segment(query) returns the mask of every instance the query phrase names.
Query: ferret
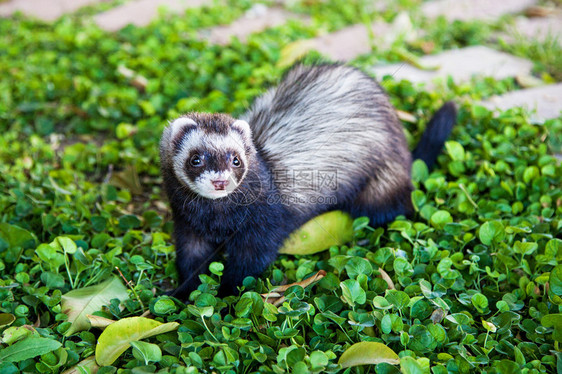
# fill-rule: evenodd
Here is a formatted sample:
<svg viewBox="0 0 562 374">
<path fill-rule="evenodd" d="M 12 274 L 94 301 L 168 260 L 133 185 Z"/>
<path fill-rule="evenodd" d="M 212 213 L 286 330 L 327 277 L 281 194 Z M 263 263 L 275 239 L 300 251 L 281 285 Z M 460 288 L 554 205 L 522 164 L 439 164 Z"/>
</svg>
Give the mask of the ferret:
<svg viewBox="0 0 562 374">
<path fill-rule="evenodd" d="M 200 283 L 199 274 L 206 272 L 208 265 L 222 253 L 228 255 L 219 290 L 220 295 L 234 294 L 247 276 L 259 276 L 276 257 L 278 250 L 289 235 L 307 221 L 324 212 L 335 210 L 347 211 L 354 217 L 367 216 L 374 227 L 393 221 L 399 215 L 410 215 L 413 211 L 411 200 L 411 167 L 413 159 L 421 159 L 430 167 L 434 164 L 456 120 L 456 108 L 453 102 L 445 103 L 432 118 L 413 153 L 409 151 L 401 123 L 385 92 L 374 79 L 356 68 L 340 64 L 326 64 L 311 66 L 299 64 L 286 73 L 279 85 L 257 98 L 247 113 L 237 119 L 225 114 L 189 113 L 174 120 L 165 128 L 160 144 L 161 168 L 165 190 L 169 200 L 173 216 L 177 267 L 181 285 L 171 294 L 185 300 Z"/>
</svg>

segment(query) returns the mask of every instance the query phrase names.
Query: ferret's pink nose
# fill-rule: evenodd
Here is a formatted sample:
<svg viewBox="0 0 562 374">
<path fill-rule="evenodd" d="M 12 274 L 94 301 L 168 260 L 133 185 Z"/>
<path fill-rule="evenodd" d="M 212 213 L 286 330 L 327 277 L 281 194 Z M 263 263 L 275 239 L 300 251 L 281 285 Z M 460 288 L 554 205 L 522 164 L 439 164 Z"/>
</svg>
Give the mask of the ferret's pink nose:
<svg viewBox="0 0 562 374">
<path fill-rule="evenodd" d="M 228 186 L 229 182 L 228 180 L 214 180 L 216 181 L 211 181 L 211 182 L 215 188 L 215 190 L 226 190 L 224 189 Z"/>
</svg>

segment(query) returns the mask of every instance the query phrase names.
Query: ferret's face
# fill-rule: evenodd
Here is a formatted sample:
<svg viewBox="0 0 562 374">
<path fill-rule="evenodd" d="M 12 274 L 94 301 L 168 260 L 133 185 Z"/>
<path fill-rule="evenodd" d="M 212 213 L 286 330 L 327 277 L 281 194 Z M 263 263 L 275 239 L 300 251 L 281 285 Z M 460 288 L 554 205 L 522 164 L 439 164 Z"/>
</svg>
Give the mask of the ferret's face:
<svg viewBox="0 0 562 374">
<path fill-rule="evenodd" d="M 205 198 L 216 199 L 225 197 L 236 189 L 245 177 L 249 164 L 248 153 L 251 136 L 250 129 L 246 122 L 223 115 L 199 114 L 194 114 L 187 117 L 181 117 L 170 123 L 174 171 L 179 180 L 196 193 Z"/>
</svg>

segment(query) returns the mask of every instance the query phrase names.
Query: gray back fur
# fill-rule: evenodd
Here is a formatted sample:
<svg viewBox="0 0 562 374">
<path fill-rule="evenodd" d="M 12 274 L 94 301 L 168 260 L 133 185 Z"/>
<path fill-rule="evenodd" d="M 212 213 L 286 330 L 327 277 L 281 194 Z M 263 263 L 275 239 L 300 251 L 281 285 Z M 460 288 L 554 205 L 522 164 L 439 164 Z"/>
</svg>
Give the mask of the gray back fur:
<svg viewBox="0 0 562 374">
<path fill-rule="evenodd" d="M 310 170 L 318 172 L 337 169 L 338 191 L 358 190 L 378 179 L 374 188 L 383 196 L 396 186 L 409 185 L 411 158 L 404 135 L 402 126 L 384 91 L 372 78 L 357 69 L 342 65 L 326 65 L 308 66 L 298 65 L 288 72 L 278 87 L 271 89 L 255 101 L 252 107 L 242 118 L 248 122 L 252 128 L 254 143 L 274 172 L 286 170 L 290 173 L 301 170 Z M 315 190 L 305 190 L 291 183 L 279 186 L 281 193 L 307 200 L 312 194 L 326 196 L 335 195 L 328 185 Z M 300 210 L 307 210 L 304 205 L 294 207 Z"/>
</svg>

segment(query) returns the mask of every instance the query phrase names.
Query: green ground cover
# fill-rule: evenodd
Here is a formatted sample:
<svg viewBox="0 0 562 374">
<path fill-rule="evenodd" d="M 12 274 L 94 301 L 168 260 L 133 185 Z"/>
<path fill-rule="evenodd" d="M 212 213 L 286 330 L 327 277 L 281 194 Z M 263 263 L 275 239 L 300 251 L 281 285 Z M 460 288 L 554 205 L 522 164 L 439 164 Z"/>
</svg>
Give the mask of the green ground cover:
<svg viewBox="0 0 562 374">
<path fill-rule="evenodd" d="M 528 113 L 517 109 L 495 114 L 476 104 L 478 99 L 520 88 L 514 80 L 481 79 L 462 84 L 446 82 L 433 92 L 385 77 L 382 83 L 397 108 L 417 116 L 419 124 L 403 123 L 413 146 L 431 114 L 446 100 L 455 99 L 460 105 L 459 121 L 435 169 L 429 172 L 421 162 L 413 165 L 415 218 L 398 220 L 384 228 L 371 229 L 363 218 L 355 221 L 353 242 L 314 255 L 281 257 L 258 279 L 247 279 L 242 296 L 215 297 L 222 267 L 215 263 L 188 306 L 162 293 L 174 287 L 176 278 L 170 218 L 160 185 L 157 143 L 167 120 L 185 111 L 217 111 L 240 114 L 258 94 L 281 77 L 280 58 L 286 44 L 360 21 L 392 20 L 400 10 L 417 5 L 416 1 L 400 1 L 381 15 L 360 1 L 298 2 L 293 9 L 313 15 L 310 25 L 291 22 L 225 47 L 211 46 L 197 38 L 197 30 L 233 20 L 251 6 L 251 1 L 233 1 L 159 21 L 146 28 L 129 27 L 109 35 L 77 16 L 67 16 L 49 26 L 22 18 L 0 19 L 0 361 L 0 373 L 59 372 L 83 363 L 83 372 L 94 372 L 94 356 L 102 366 L 97 373 L 130 372 L 336 372 L 352 360 L 341 355 L 356 342 L 380 342 L 400 356 L 400 363 L 377 345 L 365 346 L 360 353 L 373 365 L 344 369 L 352 372 L 403 373 L 465 373 L 473 371 L 492 373 L 536 373 L 561 371 L 562 306 L 562 167 L 552 154 L 561 150 L 562 118 L 533 124 Z M 422 20 L 413 15 L 413 25 L 427 32 L 412 43 L 397 43 L 351 62 L 365 70 L 374 62 L 400 60 L 406 53 L 420 56 L 430 40 L 436 50 L 490 42 L 489 34 L 500 25 Z M 536 43 L 520 43 L 513 49 L 536 62 L 536 75 L 547 80 L 557 79 L 554 46 L 546 42 L 538 54 Z M 268 292 L 274 284 L 298 282 L 322 270 L 327 275 L 309 287 L 294 286 L 285 292 L 285 301 L 277 307 L 263 302 L 259 294 Z M 86 304 L 91 314 L 117 321 L 103 333 L 78 313 Z M 110 342 L 123 338 L 134 346 L 115 358 L 95 346 L 116 352 Z M 151 320 L 130 319 L 144 314 Z M 143 333 L 126 336 L 135 329 Z"/>
</svg>

